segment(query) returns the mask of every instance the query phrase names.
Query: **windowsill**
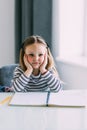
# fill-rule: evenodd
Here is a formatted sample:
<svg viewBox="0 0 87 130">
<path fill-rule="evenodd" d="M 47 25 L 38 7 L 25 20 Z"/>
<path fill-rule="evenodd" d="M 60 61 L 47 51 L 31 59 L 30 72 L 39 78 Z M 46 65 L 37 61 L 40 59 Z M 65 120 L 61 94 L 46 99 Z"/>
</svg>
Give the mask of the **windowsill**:
<svg viewBox="0 0 87 130">
<path fill-rule="evenodd" d="M 80 66 L 78 67 L 83 67 L 87 68 L 87 58 L 83 56 L 79 57 L 73 57 L 69 56 L 71 57 L 67 56 L 69 57 L 56 57 L 56 61 L 69 64 L 71 65 Z"/>
</svg>

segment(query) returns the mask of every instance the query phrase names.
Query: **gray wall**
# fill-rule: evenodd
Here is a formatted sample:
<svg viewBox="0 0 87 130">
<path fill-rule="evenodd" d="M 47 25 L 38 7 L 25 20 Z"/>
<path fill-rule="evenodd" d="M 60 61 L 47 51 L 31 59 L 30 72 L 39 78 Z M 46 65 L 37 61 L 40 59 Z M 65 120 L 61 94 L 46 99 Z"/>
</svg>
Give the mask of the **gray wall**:
<svg viewBox="0 0 87 130">
<path fill-rule="evenodd" d="M 15 8 L 14 3 L 15 0 L 0 0 L 0 66 L 8 64 L 14 63 L 14 51 L 15 53 L 14 47 L 15 49 L 14 45 L 15 41 L 14 40 L 14 6 Z"/>
</svg>

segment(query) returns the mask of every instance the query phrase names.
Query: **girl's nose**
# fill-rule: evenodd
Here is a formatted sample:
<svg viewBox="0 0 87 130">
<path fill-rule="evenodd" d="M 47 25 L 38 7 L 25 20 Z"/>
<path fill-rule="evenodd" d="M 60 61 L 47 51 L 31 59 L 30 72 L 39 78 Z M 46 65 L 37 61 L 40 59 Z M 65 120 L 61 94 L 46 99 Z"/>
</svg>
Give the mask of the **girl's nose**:
<svg viewBox="0 0 87 130">
<path fill-rule="evenodd" d="M 39 56 L 35 56 L 34 59 L 36 62 L 39 58 Z"/>
</svg>

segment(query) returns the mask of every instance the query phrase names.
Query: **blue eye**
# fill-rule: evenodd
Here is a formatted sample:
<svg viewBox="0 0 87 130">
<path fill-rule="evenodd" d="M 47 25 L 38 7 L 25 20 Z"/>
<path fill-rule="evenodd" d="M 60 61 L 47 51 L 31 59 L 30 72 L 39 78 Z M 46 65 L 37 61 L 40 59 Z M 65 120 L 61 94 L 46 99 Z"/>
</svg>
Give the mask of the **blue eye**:
<svg viewBox="0 0 87 130">
<path fill-rule="evenodd" d="M 29 56 L 33 57 L 35 55 L 33 54 L 29 54 Z"/>
<path fill-rule="evenodd" d="M 43 54 L 39 54 L 39 56 L 43 56 Z"/>
</svg>

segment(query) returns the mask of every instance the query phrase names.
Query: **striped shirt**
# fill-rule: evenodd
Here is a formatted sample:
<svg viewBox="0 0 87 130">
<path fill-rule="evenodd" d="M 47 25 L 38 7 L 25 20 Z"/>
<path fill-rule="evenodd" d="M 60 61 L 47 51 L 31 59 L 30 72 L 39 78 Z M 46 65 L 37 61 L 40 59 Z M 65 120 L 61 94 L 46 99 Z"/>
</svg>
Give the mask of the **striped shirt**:
<svg viewBox="0 0 87 130">
<path fill-rule="evenodd" d="M 53 75 L 52 70 L 46 72 L 45 74 L 41 75 L 41 73 L 37 76 L 35 76 L 31 74 L 30 77 L 26 77 L 28 76 L 24 75 L 24 71 L 22 70 L 20 66 L 19 66 L 15 68 L 14 75 L 12 81 L 12 88 L 13 88 L 15 92 L 22 92 L 37 91 L 59 91 L 61 89 L 60 80 L 56 77 Z"/>
</svg>

